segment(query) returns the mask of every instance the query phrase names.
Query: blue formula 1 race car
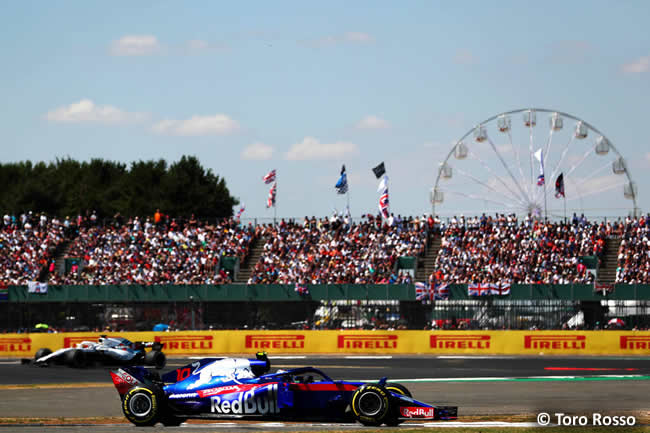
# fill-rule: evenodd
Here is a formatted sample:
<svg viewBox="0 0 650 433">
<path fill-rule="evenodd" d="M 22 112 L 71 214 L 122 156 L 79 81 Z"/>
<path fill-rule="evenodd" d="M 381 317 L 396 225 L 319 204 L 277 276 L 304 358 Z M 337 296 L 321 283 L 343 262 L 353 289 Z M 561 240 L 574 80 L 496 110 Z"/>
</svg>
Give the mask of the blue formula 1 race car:
<svg viewBox="0 0 650 433">
<path fill-rule="evenodd" d="M 432 420 L 452 420 L 457 418 L 457 407 L 430 405 L 413 399 L 410 392 L 400 384 L 388 382 L 384 378 L 375 383 L 352 382 L 333 380 L 316 368 L 305 367 L 269 373 L 270 363 L 265 353 L 258 353 L 255 359 L 231 358 L 204 358 L 163 375 L 140 366 L 124 367 L 111 371 L 111 376 L 121 398 L 123 412 L 128 420 L 137 426 L 152 426 L 159 422 L 167 426 L 179 425 L 189 418 L 233 418 L 303 421 L 351 422 L 358 421 L 367 426 L 395 426 L 409 419 Z"/>
</svg>

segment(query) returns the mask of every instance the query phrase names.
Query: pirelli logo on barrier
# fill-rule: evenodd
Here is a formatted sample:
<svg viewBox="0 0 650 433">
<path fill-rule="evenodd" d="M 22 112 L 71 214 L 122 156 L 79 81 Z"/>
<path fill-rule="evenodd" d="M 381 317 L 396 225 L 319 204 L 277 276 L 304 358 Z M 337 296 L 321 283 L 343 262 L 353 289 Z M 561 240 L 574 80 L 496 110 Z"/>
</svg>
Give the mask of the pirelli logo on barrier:
<svg viewBox="0 0 650 433">
<path fill-rule="evenodd" d="M 86 335 L 86 336 L 64 337 L 64 348 L 76 347 L 77 345 L 78 344 L 83 342 L 84 341 L 91 341 L 96 342 L 98 339 L 98 335 Z"/>
<path fill-rule="evenodd" d="M 638 336 L 624 335 L 620 337 L 620 349 L 625 351 L 634 350 L 650 350 L 650 336 Z"/>
<path fill-rule="evenodd" d="M 566 350 L 586 350 L 586 335 L 552 335 L 536 334 L 534 335 L 524 335 L 524 349 L 529 349 Z"/>
<path fill-rule="evenodd" d="M 434 335 L 430 335 L 430 348 L 435 349 L 446 349 L 450 350 L 465 349 L 472 349 L 485 350 L 490 349 L 491 337 L 490 335 L 449 335 L 432 334 Z"/>
<path fill-rule="evenodd" d="M 176 350 L 180 351 L 191 350 L 204 350 L 213 349 L 213 335 L 182 335 L 184 334 L 176 335 L 173 334 L 169 335 L 156 335 L 153 340 L 156 342 L 164 343 L 163 350 L 168 351 Z"/>
<path fill-rule="evenodd" d="M 245 347 L 248 349 L 304 349 L 305 345 L 305 336 L 297 334 L 253 334 L 245 336 Z"/>
<path fill-rule="evenodd" d="M 338 349 L 397 349 L 398 343 L 398 335 L 374 335 L 353 334 L 349 335 L 338 335 Z"/>
<path fill-rule="evenodd" d="M 28 337 L 0 337 L 0 352 L 31 352 L 31 339 Z"/>
</svg>

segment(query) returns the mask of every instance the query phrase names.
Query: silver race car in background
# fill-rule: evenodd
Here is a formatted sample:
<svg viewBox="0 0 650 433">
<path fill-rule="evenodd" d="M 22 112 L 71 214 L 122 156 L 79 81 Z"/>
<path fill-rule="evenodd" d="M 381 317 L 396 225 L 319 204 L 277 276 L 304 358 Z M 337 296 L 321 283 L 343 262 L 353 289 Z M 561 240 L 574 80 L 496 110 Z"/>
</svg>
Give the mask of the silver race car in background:
<svg viewBox="0 0 650 433">
<path fill-rule="evenodd" d="M 73 347 L 60 349 L 53 352 L 47 348 L 41 348 L 35 353 L 34 363 L 38 366 L 47 366 L 51 364 L 64 364 L 71 367 L 80 368 L 91 366 L 97 363 L 113 365 L 142 365 L 153 366 L 161 370 L 166 364 L 166 357 L 162 351 L 163 344 L 159 342 L 132 342 L 124 338 L 101 335 L 97 342 L 91 341 L 84 341 Z"/>
</svg>

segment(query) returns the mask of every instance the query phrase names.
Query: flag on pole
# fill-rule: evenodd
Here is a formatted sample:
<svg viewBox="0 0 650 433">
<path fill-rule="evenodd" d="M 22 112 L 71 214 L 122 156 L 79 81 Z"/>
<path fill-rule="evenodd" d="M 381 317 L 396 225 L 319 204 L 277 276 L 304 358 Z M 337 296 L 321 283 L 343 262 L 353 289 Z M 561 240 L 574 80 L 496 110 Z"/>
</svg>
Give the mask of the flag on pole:
<svg viewBox="0 0 650 433">
<path fill-rule="evenodd" d="M 274 182 L 272 186 L 269 191 L 269 195 L 267 201 L 267 208 L 274 207 L 276 202 L 277 183 Z"/>
<path fill-rule="evenodd" d="M 389 198 L 388 187 L 386 186 L 381 195 L 379 199 L 379 208 L 381 215 L 382 213 L 383 218 L 388 218 L 389 216 Z"/>
<path fill-rule="evenodd" d="M 269 184 L 275 181 L 276 179 L 276 170 L 274 169 L 267 174 L 263 177 L 263 180 L 265 184 Z"/>
<path fill-rule="evenodd" d="M 557 177 L 555 184 L 555 197 L 558 198 L 565 197 L 565 189 L 563 177 L 563 173 L 559 173 L 561 174 Z"/>
<path fill-rule="evenodd" d="M 542 187 L 545 183 L 544 169 L 543 160 L 543 152 L 541 148 L 536 152 L 534 154 L 535 158 L 539 161 L 540 165 L 540 175 L 538 176 L 537 185 Z"/>
<path fill-rule="evenodd" d="M 377 192 L 382 192 L 388 188 L 388 177 L 387 175 L 383 175 L 380 182 L 378 186 Z"/>
<path fill-rule="evenodd" d="M 348 192 L 348 184 L 346 170 L 345 165 L 343 165 L 341 170 L 340 177 L 335 186 L 336 189 L 338 194 L 344 194 Z"/>
<path fill-rule="evenodd" d="M 245 204 L 242 203 L 242 204 L 237 213 L 235 219 L 239 221 L 242 215 L 245 210 Z"/>
<path fill-rule="evenodd" d="M 384 164 L 384 162 L 381 163 L 372 169 L 372 170 L 375 175 L 377 179 L 381 178 L 386 172 Z"/>
</svg>

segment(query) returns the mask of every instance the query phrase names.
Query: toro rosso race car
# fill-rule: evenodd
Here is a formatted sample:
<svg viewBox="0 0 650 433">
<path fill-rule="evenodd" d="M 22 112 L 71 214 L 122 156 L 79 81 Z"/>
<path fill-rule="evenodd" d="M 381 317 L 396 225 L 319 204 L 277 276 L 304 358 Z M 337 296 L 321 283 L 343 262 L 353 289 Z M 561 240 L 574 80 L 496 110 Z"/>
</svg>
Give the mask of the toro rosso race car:
<svg viewBox="0 0 650 433">
<path fill-rule="evenodd" d="M 161 376 L 156 372 L 140 367 L 124 367 L 110 371 L 112 380 L 121 398 L 123 412 L 128 420 L 137 426 L 151 426 L 159 422 L 166 426 L 179 425 L 189 418 L 250 418 L 280 420 L 295 420 L 350 422 L 358 421 L 367 426 L 395 426 L 406 420 L 414 419 L 437 420 L 452 420 L 457 418 L 457 406 L 434 406 L 413 399 L 410 392 L 400 384 L 388 382 L 384 378 L 375 383 L 352 382 L 333 380 L 321 371 L 312 367 L 303 367 L 269 374 L 270 363 L 265 353 L 258 353 L 256 359 L 230 358 L 204 358 Z"/>
<path fill-rule="evenodd" d="M 166 364 L 166 357 L 162 351 L 163 344 L 158 342 L 132 342 L 124 338 L 102 336 L 96 342 L 90 341 L 84 341 L 73 347 L 60 349 L 54 352 L 47 348 L 41 348 L 36 352 L 34 362 L 37 366 L 47 366 L 53 363 L 66 365 L 77 368 L 81 368 L 98 363 L 114 365 L 144 365 L 153 366 L 161 370 Z M 151 351 L 145 351 L 148 347 Z"/>
</svg>

